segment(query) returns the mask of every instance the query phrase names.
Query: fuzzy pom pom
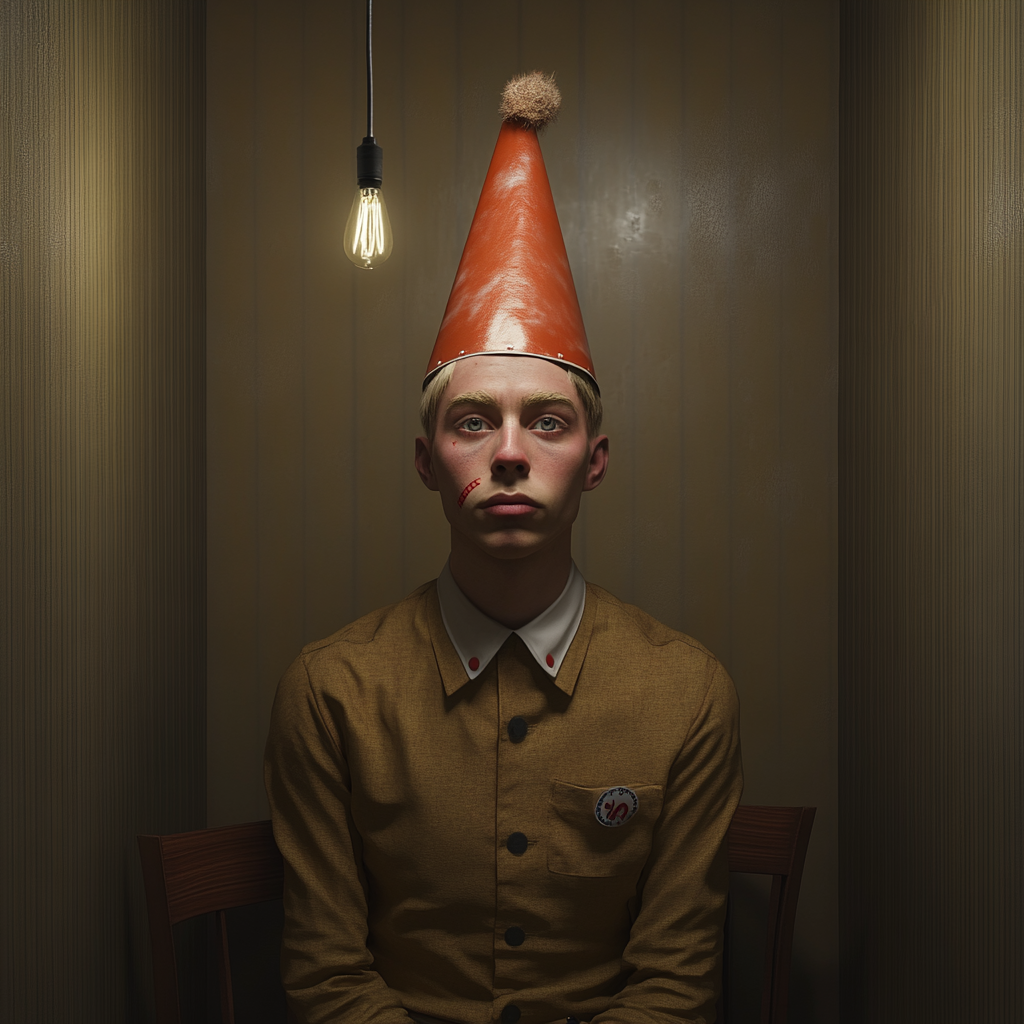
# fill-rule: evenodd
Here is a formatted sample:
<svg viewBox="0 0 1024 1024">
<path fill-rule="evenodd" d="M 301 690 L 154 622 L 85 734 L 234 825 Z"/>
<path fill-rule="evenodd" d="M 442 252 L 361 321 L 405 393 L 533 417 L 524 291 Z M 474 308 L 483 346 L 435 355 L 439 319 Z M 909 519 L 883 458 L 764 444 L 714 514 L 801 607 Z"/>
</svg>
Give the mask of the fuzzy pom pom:
<svg viewBox="0 0 1024 1024">
<path fill-rule="evenodd" d="M 547 76 L 538 70 L 509 80 L 504 89 L 500 109 L 503 120 L 538 129 L 554 120 L 558 113 L 561 101 L 561 95 L 554 81 L 554 75 Z"/>
</svg>

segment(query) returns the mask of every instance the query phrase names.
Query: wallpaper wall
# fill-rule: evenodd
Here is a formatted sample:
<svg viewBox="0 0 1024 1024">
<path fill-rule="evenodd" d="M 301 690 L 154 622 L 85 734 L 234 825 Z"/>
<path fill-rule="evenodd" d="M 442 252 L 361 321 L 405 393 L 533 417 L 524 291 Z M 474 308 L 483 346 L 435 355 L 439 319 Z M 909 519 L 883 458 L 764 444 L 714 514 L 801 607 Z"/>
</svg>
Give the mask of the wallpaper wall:
<svg viewBox="0 0 1024 1024">
<path fill-rule="evenodd" d="M 0 521 L 0 1014 L 10 1022 L 112 1022 L 147 1019 L 149 954 L 135 834 L 201 827 L 205 821 L 204 136 L 204 7 L 184 0 L 36 0 L 0 4 Z"/>
<path fill-rule="evenodd" d="M 260 764 L 276 681 L 302 646 L 437 575 L 447 553 L 447 529 L 434 495 L 423 488 L 411 466 L 420 384 L 498 131 L 497 101 L 506 78 L 532 68 L 554 71 L 563 94 L 562 114 L 541 141 L 605 400 L 612 466 L 603 486 L 586 497 L 576 533 L 576 560 L 587 577 L 709 645 L 733 674 L 741 697 L 747 802 L 818 805 L 798 928 L 793 1021 L 834 1020 L 837 1013 L 837 440 L 838 10 L 832 2 L 428 2 L 375 4 L 376 135 L 384 151 L 384 189 L 397 242 L 390 262 L 369 274 L 352 268 L 341 251 L 341 235 L 354 189 L 354 150 L 365 131 L 362 2 L 215 0 L 208 19 L 208 283 L 209 823 L 266 817 Z"/>
<path fill-rule="evenodd" d="M 606 402 L 612 475 L 586 502 L 577 530 L 576 560 L 590 578 L 706 642 L 730 668 L 741 694 L 748 802 L 818 805 L 797 929 L 793 1021 L 1017 1020 L 1022 1014 L 1021 782 L 1024 577 L 1021 542 L 1024 381 L 1021 8 L 1000 0 L 728 2 L 379 2 L 377 22 L 377 127 L 397 248 L 389 265 L 367 276 L 346 263 L 338 242 L 353 190 L 353 150 L 363 133 L 361 2 L 13 0 L 0 6 L 0 443 L 0 673 L 0 1016 L 8 1020 L 109 1021 L 148 1019 L 148 949 L 133 835 L 264 817 L 260 759 L 275 681 L 302 644 L 434 576 L 447 551 L 444 519 L 410 468 L 419 385 L 497 131 L 496 98 L 507 76 L 534 66 L 557 72 L 564 113 L 541 138 Z M 182 953 L 202 957 L 201 935 L 190 934 Z"/>
<path fill-rule="evenodd" d="M 841 882 L 845 1020 L 887 1022 L 919 1020 L 1020 1020 L 1024 1014 L 1024 896 L 1020 853 L 1024 836 L 1024 362 L 1024 138 L 1024 8 L 1013 2 L 900 1 L 844 4 L 842 22 L 841 393 L 840 730 Z"/>
</svg>

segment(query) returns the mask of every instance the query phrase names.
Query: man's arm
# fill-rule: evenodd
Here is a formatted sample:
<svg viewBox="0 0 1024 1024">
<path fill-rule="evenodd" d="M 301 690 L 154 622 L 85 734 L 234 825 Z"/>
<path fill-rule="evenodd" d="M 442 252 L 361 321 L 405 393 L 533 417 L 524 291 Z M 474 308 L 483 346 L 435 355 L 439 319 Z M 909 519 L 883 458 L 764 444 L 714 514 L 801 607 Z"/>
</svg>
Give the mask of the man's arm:
<svg viewBox="0 0 1024 1024">
<path fill-rule="evenodd" d="M 724 839 L 742 791 L 737 697 L 731 680 L 720 663 L 709 661 L 709 679 L 703 703 L 674 762 L 667 786 L 662 815 L 655 829 L 650 856 L 641 881 L 641 908 L 633 924 L 622 960 L 634 973 L 607 1011 L 594 1018 L 593 1024 L 677 1024 L 681 1021 L 705 1023 L 714 1019 L 714 1006 L 720 988 L 722 938 L 728 882 L 727 854 Z"/>
<path fill-rule="evenodd" d="M 397 997 L 372 968 L 372 958 L 367 949 L 367 896 L 361 861 L 361 843 L 351 817 L 351 779 L 341 740 L 324 716 L 311 686 L 306 658 L 298 658 L 279 683 L 265 756 L 265 779 L 275 838 L 284 858 L 285 874 L 282 974 L 292 1020 L 306 1024 L 344 1021 L 348 1024 L 409 1024 L 410 1019 Z"/>
</svg>

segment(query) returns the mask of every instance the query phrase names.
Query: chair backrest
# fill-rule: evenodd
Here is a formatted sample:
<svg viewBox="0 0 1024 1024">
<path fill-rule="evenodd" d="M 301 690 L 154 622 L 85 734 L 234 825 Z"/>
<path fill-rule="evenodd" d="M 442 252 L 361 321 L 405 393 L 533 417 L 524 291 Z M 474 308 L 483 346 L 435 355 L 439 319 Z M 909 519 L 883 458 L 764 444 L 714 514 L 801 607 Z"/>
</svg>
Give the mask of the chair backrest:
<svg viewBox="0 0 1024 1024">
<path fill-rule="evenodd" d="M 739 806 L 736 811 L 727 834 L 729 873 L 752 873 L 772 876 L 762 988 L 760 1024 L 786 1024 L 793 931 L 804 862 L 816 807 L 781 807 Z M 725 983 L 723 977 L 723 998 L 719 1005 L 718 1021 L 728 1023 L 728 1008 L 724 996 Z M 728 940 L 723 975 L 728 973 Z"/>
<path fill-rule="evenodd" d="M 268 821 L 161 836 L 141 834 L 138 839 L 146 893 L 152 950 L 157 1024 L 182 1024 L 172 930 L 175 923 L 213 912 L 217 917 L 217 956 L 223 1024 L 234 1024 L 234 1005 L 228 949 L 225 910 L 281 898 L 283 891 L 283 865 Z"/>
<path fill-rule="evenodd" d="M 223 1024 L 235 1024 L 225 910 L 282 897 L 284 868 L 268 821 L 162 836 L 138 835 L 149 917 L 156 999 L 157 1024 L 181 1024 L 180 1007 L 172 929 L 178 922 L 212 912 L 217 914 L 217 954 Z M 794 922 L 804 861 L 815 814 L 814 807 L 773 807 L 739 806 L 727 834 L 729 872 L 772 875 L 762 993 L 761 1024 L 785 1024 Z M 719 1021 L 728 1021 L 724 996 L 718 1010 Z"/>
</svg>

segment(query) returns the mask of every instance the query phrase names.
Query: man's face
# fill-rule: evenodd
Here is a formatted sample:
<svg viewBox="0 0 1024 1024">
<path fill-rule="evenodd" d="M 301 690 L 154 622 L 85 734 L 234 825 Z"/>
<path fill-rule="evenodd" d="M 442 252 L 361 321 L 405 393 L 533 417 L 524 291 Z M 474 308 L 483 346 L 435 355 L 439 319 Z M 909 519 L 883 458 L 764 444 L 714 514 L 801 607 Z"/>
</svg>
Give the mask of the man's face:
<svg viewBox="0 0 1024 1024">
<path fill-rule="evenodd" d="M 426 486 L 440 493 L 444 512 L 454 531 L 494 558 L 518 558 L 537 553 L 568 534 L 578 512 L 581 492 L 599 485 L 607 467 L 608 445 L 607 437 L 588 438 L 584 412 L 575 387 L 565 370 L 553 363 L 536 357 L 480 355 L 458 361 L 440 403 L 433 438 L 417 437 L 415 465 Z"/>
</svg>

